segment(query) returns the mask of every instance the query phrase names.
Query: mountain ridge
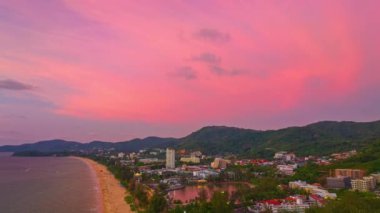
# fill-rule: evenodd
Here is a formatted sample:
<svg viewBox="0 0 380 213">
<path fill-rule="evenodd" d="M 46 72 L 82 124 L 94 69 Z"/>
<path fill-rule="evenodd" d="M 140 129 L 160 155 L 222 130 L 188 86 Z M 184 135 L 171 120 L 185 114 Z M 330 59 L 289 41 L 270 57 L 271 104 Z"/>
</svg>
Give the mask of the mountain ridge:
<svg viewBox="0 0 380 213">
<path fill-rule="evenodd" d="M 301 155 L 320 155 L 340 151 L 346 151 L 352 149 L 360 149 L 380 138 L 380 120 L 369 122 L 337 121 L 322 121 L 302 126 L 296 126 L 273 130 L 257 130 L 234 127 L 222 126 L 206 126 L 197 130 L 182 138 L 164 138 L 152 136 L 144 138 L 137 138 L 126 141 L 114 142 L 94 141 L 87 143 L 82 143 L 57 139 L 28 144 L 0 146 L 0 152 L 8 151 L 12 152 L 25 151 L 39 151 L 46 152 L 90 150 L 103 148 L 104 149 L 112 149 L 116 151 L 137 151 L 141 149 L 173 147 L 177 149 L 198 150 L 208 154 L 227 154 L 225 153 L 244 155 L 264 157 L 272 155 L 276 151 L 282 150 L 291 151 Z"/>
</svg>

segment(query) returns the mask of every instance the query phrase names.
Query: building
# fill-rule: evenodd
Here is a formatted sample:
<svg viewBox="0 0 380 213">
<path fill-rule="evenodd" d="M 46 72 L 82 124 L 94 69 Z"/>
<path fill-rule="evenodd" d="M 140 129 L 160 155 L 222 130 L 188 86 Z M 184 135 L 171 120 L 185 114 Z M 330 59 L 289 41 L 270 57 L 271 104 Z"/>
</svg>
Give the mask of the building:
<svg viewBox="0 0 380 213">
<path fill-rule="evenodd" d="M 214 169 L 224 169 L 228 166 L 227 165 L 231 163 L 229 160 L 227 160 L 220 158 L 215 158 L 213 162 L 211 163 L 211 167 Z"/>
<path fill-rule="evenodd" d="M 150 151 L 149 154 L 152 155 L 158 155 L 158 152 L 154 151 Z"/>
<path fill-rule="evenodd" d="M 379 183 L 380 185 L 380 173 L 374 173 L 370 175 L 375 178 L 378 185 Z"/>
<path fill-rule="evenodd" d="M 283 159 L 283 158 L 287 152 L 282 151 L 280 152 L 276 152 L 273 158 L 276 159 Z"/>
<path fill-rule="evenodd" d="M 125 157 L 125 153 L 121 152 L 119 153 L 118 154 L 118 158 L 124 158 Z"/>
<path fill-rule="evenodd" d="M 305 210 L 311 206 L 310 202 L 306 201 L 306 197 L 300 196 L 290 196 L 284 199 L 279 199 L 265 200 L 257 202 L 253 207 L 248 207 L 249 212 L 268 212 L 268 210 L 271 212 L 275 213 L 282 212 L 305 212 Z"/>
<path fill-rule="evenodd" d="M 193 171 L 193 176 L 198 178 L 205 179 L 209 177 L 215 177 L 219 175 L 220 174 L 214 171 L 208 170 L 201 170 L 199 171 Z"/>
<path fill-rule="evenodd" d="M 166 151 L 166 168 L 169 169 L 174 169 L 175 167 L 175 150 L 173 149 L 167 148 Z"/>
<path fill-rule="evenodd" d="M 280 151 L 282 152 L 276 152 L 274 156 L 274 159 L 277 160 L 290 161 L 294 161 L 296 159 L 296 155 L 293 153 L 288 153 L 284 151 Z"/>
<path fill-rule="evenodd" d="M 200 163 L 200 158 L 195 156 L 190 156 L 192 157 L 183 157 L 179 160 L 182 162 L 187 163 Z"/>
<path fill-rule="evenodd" d="M 202 152 L 198 151 L 194 151 L 196 152 L 192 152 L 191 155 L 192 156 L 198 157 L 202 157 Z"/>
<path fill-rule="evenodd" d="M 142 159 L 139 159 L 139 162 L 141 162 L 145 164 L 148 164 L 155 163 L 159 162 L 159 159 L 157 158 L 146 158 Z"/>
<path fill-rule="evenodd" d="M 332 155 L 330 156 L 336 160 L 341 160 L 346 159 L 353 156 L 357 154 L 357 151 L 355 150 L 351 150 L 353 151 L 339 153 L 335 153 L 331 154 Z"/>
<path fill-rule="evenodd" d="M 354 190 L 366 192 L 367 191 L 372 191 L 376 186 L 376 179 L 372 176 L 366 176 L 368 177 L 363 177 L 363 179 L 357 179 L 351 180 L 352 189 Z"/>
<path fill-rule="evenodd" d="M 351 188 L 351 178 L 346 176 L 341 176 L 337 177 L 328 177 L 326 178 L 326 182 L 327 188 L 337 189 L 350 188 Z"/>
<path fill-rule="evenodd" d="M 335 177 L 344 176 L 350 177 L 352 179 L 362 179 L 364 176 L 365 172 L 363 170 L 357 169 L 335 169 Z"/>
<path fill-rule="evenodd" d="M 133 152 L 129 154 L 129 159 L 133 159 L 137 158 L 138 155 L 134 152 Z"/>
<path fill-rule="evenodd" d="M 293 189 L 302 189 L 312 194 L 318 195 L 319 196 L 325 199 L 336 199 L 336 197 L 337 197 L 335 193 L 331 193 L 326 190 L 321 188 L 321 187 L 314 185 L 308 184 L 304 181 L 302 181 L 298 180 L 298 181 L 289 182 L 289 187 Z"/>
<path fill-rule="evenodd" d="M 296 159 L 296 155 L 293 153 L 289 153 L 285 155 L 285 161 L 294 161 Z"/>
<path fill-rule="evenodd" d="M 279 172 L 280 173 L 284 175 L 292 175 L 294 174 L 294 170 L 298 167 L 297 166 L 296 164 L 292 165 L 277 165 L 277 168 Z"/>
</svg>

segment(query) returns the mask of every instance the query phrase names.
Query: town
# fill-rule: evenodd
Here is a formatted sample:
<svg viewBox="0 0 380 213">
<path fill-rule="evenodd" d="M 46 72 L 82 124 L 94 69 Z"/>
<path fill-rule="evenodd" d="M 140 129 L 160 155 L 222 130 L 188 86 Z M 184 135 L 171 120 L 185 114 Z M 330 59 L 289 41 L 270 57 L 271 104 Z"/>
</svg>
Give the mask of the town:
<svg viewBox="0 0 380 213">
<path fill-rule="evenodd" d="M 336 168 L 325 171 L 326 175 L 317 180 L 308 177 L 308 173 L 302 174 L 302 170 L 312 166 L 328 166 L 357 155 L 356 150 L 332 154 L 328 156 L 316 156 L 298 157 L 293 153 L 284 151 L 276 152 L 271 159 L 247 159 L 232 155 L 215 156 L 207 155 L 199 151 L 177 150 L 170 148 L 165 149 L 155 148 L 130 152 L 118 152 L 100 149 L 80 154 L 106 165 L 131 193 L 125 199 L 134 211 L 146 210 L 146 206 L 152 206 L 152 211 L 186 212 L 189 208 L 219 199 L 226 201 L 224 206 L 218 206 L 225 212 L 251 212 L 256 213 L 269 211 L 274 213 L 283 211 L 302 212 L 312 207 L 322 207 L 329 201 L 339 198 L 339 192 L 346 191 L 370 192 L 380 196 L 380 191 L 377 185 L 380 181 L 380 172 L 368 174 L 365 170 L 352 168 Z"/>
</svg>

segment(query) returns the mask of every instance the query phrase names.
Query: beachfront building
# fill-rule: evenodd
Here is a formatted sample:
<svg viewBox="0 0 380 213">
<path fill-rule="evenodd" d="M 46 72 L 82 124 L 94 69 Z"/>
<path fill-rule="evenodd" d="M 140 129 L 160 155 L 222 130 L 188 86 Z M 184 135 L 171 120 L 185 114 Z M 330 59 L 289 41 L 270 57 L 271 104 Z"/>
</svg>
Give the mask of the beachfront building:
<svg viewBox="0 0 380 213">
<path fill-rule="evenodd" d="M 372 191 L 376 186 L 376 179 L 372 176 L 366 176 L 368 177 L 363 177 L 363 179 L 355 179 L 351 181 L 352 189 L 354 190 L 366 192 L 367 191 Z"/>
<path fill-rule="evenodd" d="M 175 150 L 173 149 L 167 148 L 166 151 L 166 168 L 169 169 L 174 169 L 175 167 Z"/>
</svg>

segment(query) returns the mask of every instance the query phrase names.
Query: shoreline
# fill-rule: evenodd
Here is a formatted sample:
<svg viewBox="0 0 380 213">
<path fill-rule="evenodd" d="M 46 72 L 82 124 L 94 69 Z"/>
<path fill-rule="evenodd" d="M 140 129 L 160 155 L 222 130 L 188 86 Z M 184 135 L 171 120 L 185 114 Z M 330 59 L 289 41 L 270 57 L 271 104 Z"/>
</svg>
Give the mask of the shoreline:
<svg viewBox="0 0 380 213">
<path fill-rule="evenodd" d="M 78 157 L 70 157 L 79 160 L 85 163 L 89 167 L 92 172 L 99 191 L 97 199 L 99 203 L 100 212 L 109 213 L 125 213 L 132 212 L 129 205 L 125 202 L 124 198 L 128 193 L 124 187 L 120 183 L 106 167 L 90 159 Z"/>
</svg>

